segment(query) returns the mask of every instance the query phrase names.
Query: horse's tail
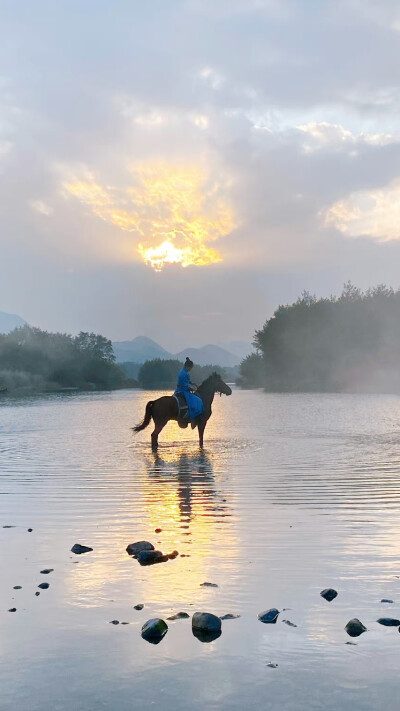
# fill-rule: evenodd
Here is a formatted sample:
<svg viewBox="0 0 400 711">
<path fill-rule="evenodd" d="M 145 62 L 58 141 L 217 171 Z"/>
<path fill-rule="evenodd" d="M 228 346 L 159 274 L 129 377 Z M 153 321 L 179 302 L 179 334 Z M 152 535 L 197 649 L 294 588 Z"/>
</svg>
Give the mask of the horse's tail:
<svg viewBox="0 0 400 711">
<path fill-rule="evenodd" d="M 149 424 L 151 420 L 152 414 L 152 410 L 154 403 L 154 401 L 149 401 L 146 406 L 145 415 L 143 421 L 139 424 L 133 427 L 132 429 L 135 433 L 144 430 Z"/>
</svg>

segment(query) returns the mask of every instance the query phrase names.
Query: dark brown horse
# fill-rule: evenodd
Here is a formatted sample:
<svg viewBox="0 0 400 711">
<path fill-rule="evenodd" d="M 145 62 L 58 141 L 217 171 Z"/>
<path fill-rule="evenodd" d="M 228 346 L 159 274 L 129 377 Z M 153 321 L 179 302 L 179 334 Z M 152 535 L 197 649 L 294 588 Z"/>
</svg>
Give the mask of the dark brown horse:
<svg viewBox="0 0 400 711">
<path fill-rule="evenodd" d="M 149 401 L 146 406 L 144 419 L 140 424 L 132 428 L 134 432 L 139 432 L 146 428 L 150 423 L 152 418 L 154 422 L 154 429 L 151 436 L 152 448 L 153 450 L 157 449 L 158 443 L 158 436 L 169 420 L 177 420 L 180 427 L 187 427 L 188 422 L 180 420 L 178 416 L 178 405 L 174 396 L 163 396 L 154 401 Z M 196 394 L 202 399 L 204 406 L 204 412 L 192 422 L 192 428 L 198 427 L 200 447 L 203 447 L 203 437 L 206 424 L 212 413 L 211 406 L 216 392 L 222 394 L 231 395 L 232 391 L 230 387 L 224 382 L 218 373 L 214 372 L 198 387 Z"/>
</svg>

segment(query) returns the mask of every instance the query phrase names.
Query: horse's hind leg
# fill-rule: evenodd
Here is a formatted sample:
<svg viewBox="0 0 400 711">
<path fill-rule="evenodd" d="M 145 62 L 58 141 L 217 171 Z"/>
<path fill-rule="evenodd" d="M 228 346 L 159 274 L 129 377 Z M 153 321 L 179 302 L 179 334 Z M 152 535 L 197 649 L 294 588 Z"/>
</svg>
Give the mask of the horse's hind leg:
<svg viewBox="0 0 400 711">
<path fill-rule="evenodd" d="M 158 446 L 158 436 L 167 423 L 167 420 L 162 420 L 164 421 L 155 422 L 155 427 L 151 435 L 151 439 L 152 447 L 153 450 L 156 450 Z"/>
</svg>

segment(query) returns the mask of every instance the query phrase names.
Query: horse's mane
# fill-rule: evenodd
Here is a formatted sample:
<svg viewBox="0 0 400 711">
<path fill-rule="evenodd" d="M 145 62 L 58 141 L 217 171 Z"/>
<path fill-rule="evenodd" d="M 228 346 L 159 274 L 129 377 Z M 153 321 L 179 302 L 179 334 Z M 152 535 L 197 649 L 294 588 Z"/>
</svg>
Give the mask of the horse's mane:
<svg viewBox="0 0 400 711">
<path fill-rule="evenodd" d="M 206 388 L 207 385 L 215 378 L 221 378 L 221 376 L 215 371 L 207 377 L 200 385 L 198 388 L 198 392 L 201 389 Z"/>
</svg>

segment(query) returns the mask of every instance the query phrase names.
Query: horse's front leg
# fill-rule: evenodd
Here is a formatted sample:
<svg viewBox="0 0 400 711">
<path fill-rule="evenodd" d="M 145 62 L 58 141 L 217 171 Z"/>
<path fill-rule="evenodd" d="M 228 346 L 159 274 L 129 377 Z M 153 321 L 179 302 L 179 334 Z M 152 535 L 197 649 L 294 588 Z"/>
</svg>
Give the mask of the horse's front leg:
<svg viewBox="0 0 400 711">
<path fill-rule="evenodd" d="M 167 420 L 166 420 L 159 422 L 155 422 L 155 427 L 151 435 L 152 450 L 154 451 L 157 450 L 158 446 L 158 436 L 167 423 Z"/>
<path fill-rule="evenodd" d="M 207 420 L 203 420 L 205 421 L 201 421 L 198 426 L 199 436 L 199 444 L 200 448 L 203 448 L 203 442 L 204 432 L 207 422 Z"/>
</svg>

